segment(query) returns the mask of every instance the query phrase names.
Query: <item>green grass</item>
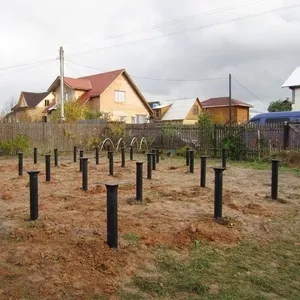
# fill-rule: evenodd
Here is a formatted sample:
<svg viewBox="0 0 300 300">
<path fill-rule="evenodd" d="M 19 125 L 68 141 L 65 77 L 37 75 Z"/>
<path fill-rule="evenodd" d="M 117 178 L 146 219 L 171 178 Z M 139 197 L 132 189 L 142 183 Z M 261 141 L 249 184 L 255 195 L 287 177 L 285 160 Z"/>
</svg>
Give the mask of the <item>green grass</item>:
<svg viewBox="0 0 300 300">
<path fill-rule="evenodd" d="M 241 167 L 250 168 L 258 170 L 270 170 L 271 172 L 271 164 L 270 162 L 260 161 L 256 160 L 258 161 L 244 161 L 240 162 L 230 161 L 228 162 L 228 166 L 232 165 L 233 166 Z M 294 168 L 289 167 L 283 164 L 279 165 L 279 172 L 292 172 L 298 175 L 300 175 L 300 169 Z"/>
<path fill-rule="evenodd" d="M 127 233 L 122 236 L 122 237 L 127 241 L 133 244 L 137 244 L 140 240 L 140 237 L 137 235 L 133 233 Z"/>
<path fill-rule="evenodd" d="M 133 278 L 132 285 L 147 297 L 134 299 L 162 298 L 175 299 L 242 299 L 299 299 L 300 291 L 300 247 L 296 244 L 294 239 L 286 239 L 279 241 L 275 241 L 265 246 L 261 246 L 258 242 L 251 242 L 243 243 L 234 247 L 218 247 L 214 245 L 202 242 L 195 244 L 188 257 L 184 256 L 174 250 L 162 249 L 156 250 L 156 257 L 157 271 L 153 273 L 144 273 Z M 216 292 L 212 294 L 211 289 L 213 285 L 218 287 Z"/>
</svg>

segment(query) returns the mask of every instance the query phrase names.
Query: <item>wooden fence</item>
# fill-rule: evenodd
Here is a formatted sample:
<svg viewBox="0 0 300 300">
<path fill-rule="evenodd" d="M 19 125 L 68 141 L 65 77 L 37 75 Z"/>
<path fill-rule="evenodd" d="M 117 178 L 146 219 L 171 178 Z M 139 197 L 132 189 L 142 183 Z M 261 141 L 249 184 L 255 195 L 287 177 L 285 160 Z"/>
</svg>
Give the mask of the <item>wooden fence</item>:
<svg viewBox="0 0 300 300">
<path fill-rule="evenodd" d="M 29 139 L 32 147 L 38 147 L 41 152 L 47 152 L 57 147 L 61 151 L 71 151 L 74 145 L 86 147 L 90 139 L 96 138 L 100 140 L 110 136 L 115 144 L 122 136 L 127 147 L 135 136 L 139 141 L 144 137 L 147 141 L 149 146 L 158 146 L 164 149 L 175 150 L 188 146 L 195 148 L 198 152 L 216 157 L 220 156 L 224 140 L 229 136 L 234 136 L 243 140 L 247 147 L 247 156 L 255 158 L 273 151 L 279 151 L 283 149 L 298 149 L 300 146 L 300 125 L 293 127 L 282 124 L 269 124 L 266 126 L 251 125 L 242 126 L 234 125 L 230 126 L 226 125 L 217 125 L 206 127 L 200 127 L 199 125 L 151 124 L 119 124 L 122 130 L 117 131 L 113 131 L 110 124 L 89 123 L 79 124 L 24 123 L 0 123 L 0 142 L 13 139 L 18 135 L 26 135 Z"/>
</svg>

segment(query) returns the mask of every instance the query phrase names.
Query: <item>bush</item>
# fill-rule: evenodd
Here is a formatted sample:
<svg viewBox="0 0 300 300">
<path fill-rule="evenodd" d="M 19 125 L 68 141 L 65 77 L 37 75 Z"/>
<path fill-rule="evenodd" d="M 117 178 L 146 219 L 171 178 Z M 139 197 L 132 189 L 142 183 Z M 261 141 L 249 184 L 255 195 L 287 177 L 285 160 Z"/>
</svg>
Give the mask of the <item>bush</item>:
<svg viewBox="0 0 300 300">
<path fill-rule="evenodd" d="M 24 152 L 22 153 L 26 153 L 29 151 L 30 145 L 28 137 L 24 135 L 18 135 L 17 137 L 12 140 L 8 141 L 4 141 L 0 143 L 0 148 L 3 152 L 3 154 L 16 154 L 20 151 Z"/>
<path fill-rule="evenodd" d="M 232 160 L 245 160 L 247 156 L 247 146 L 246 144 L 240 136 L 232 135 L 225 137 L 222 143 L 223 148 L 227 149 L 227 157 Z"/>
</svg>

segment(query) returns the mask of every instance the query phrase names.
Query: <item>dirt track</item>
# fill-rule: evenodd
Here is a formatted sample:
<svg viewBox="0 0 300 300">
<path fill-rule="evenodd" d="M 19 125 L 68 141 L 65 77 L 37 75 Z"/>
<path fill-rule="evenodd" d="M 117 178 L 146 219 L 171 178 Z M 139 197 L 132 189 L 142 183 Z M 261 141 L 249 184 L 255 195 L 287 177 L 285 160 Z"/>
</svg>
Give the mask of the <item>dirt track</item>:
<svg viewBox="0 0 300 300">
<path fill-rule="evenodd" d="M 25 159 L 23 178 L 17 177 L 17 158 L 6 159 L 1 156 L 0 163 L 1 178 L 0 187 L 0 299 L 86 299 L 101 295 L 110 295 L 110 299 L 118 299 L 117 290 L 134 275 L 137 269 L 147 266 L 151 267 L 152 258 L 151 249 L 156 246 L 167 246 L 187 249 L 191 242 L 202 239 L 230 245 L 252 236 L 261 236 L 266 239 L 270 238 L 269 226 L 299 206 L 300 190 L 298 177 L 290 173 L 280 174 L 279 196 L 284 201 L 274 202 L 265 197 L 269 195 L 270 172 L 239 168 L 229 166 L 224 175 L 224 199 L 223 214 L 227 222 L 221 225 L 212 220 L 213 208 L 213 170 L 208 168 L 207 188 L 199 188 L 199 170 L 198 161 L 195 170 L 195 174 L 188 174 L 183 160 L 170 158 L 161 161 L 153 175 L 153 180 L 144 180 L 144 204 L 139 204 L 134 201 L 135 191 L 135 162 L 127 162 L 126 168 L 122 169 L 117 157 L 115 164 L 115 180 L 121 183 L 119 187 L 119 251 L 111 250 L 106 245 L 106 190 L 102 182 L 113 181 L 108 175 L 108 163 L 102 154 L 100 166 L 95 165 L 94 158 L 90 155 L 89 170 L 89 192 L 81 191 L 81 175 L 78 171 L 78 164 L 71 163 L 72 156 L 60 158 L 60 166 L 56 168 L 52 167 L 52 179 L 50 183 L 45 182 L 43 158 L 39 158 L 41 163 L 33 167 L 32 159 Z M 41 171 L 39 178 L 39 221 L 29 223 L 29 199 L 28 176 L 25 171 L 33 168 Z M 139 243 L 132 242 L 128 236 L 138 237 Z M 143 172 L 146 176 L 146 162 Z M 143 155 L 138 158 L 146 161 Z"/>
</svg>

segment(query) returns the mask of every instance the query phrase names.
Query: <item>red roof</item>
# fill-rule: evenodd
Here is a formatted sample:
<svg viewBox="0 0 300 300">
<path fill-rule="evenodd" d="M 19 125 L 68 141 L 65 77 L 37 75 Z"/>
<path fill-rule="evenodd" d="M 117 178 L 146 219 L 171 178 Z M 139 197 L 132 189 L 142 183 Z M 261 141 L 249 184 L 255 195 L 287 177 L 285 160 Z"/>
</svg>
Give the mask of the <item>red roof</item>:
<svg viewBox="0 0 300 300">
<path fill-rule="evenodd" d="M 64 81 L 66 84 L 74 89 L 85 90 L 91 90 L 92 87 L 90 81 L 79 78 L 79 79 L 67 77 L 64 77 Z"/>
<path fill-rule="evenodd" d="M 201 104 L 203 108 L 216 107 L 225 107 L 229 106 L 229 97 L 219 97 L 217 98 L 211 98 L 201 102 Z M 252 106 L 246 103 L 236 99 L 231 98 L 231 105 L 234 106 L 252 107 Z"/>
</svg>

